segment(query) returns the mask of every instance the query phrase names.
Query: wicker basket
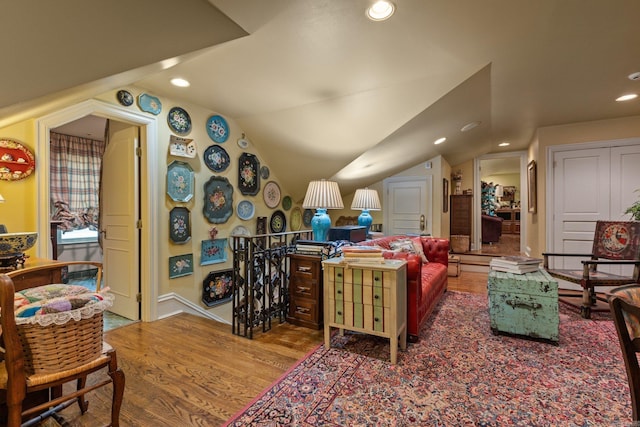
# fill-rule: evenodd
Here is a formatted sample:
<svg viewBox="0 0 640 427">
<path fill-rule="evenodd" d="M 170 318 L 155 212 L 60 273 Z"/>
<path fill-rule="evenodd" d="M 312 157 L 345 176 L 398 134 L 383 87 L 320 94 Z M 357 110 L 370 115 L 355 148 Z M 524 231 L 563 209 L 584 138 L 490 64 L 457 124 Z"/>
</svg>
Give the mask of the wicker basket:
<svg viewBox="0 0 640 427">
<path fill-rule="evenodd" d="M 42 326 L 38 324 L 27 324 L 17 325 L 18 333 L 25 356 L 25 370 L 28 375 L 53 373 L 77 367 L 96 359 L 102 353 L 103 337 L 103 313 L 99 312 L 88 318 L 79 320 L 70 320 L 61 325 L 53 324 L 46 326 Z"/>
<path fill-rule="evenodd" d="M 453 253 L 464 253 L 470 251 L 470 236 L 466 235 L 451 235 L 451 249 Z"/>
</svg>

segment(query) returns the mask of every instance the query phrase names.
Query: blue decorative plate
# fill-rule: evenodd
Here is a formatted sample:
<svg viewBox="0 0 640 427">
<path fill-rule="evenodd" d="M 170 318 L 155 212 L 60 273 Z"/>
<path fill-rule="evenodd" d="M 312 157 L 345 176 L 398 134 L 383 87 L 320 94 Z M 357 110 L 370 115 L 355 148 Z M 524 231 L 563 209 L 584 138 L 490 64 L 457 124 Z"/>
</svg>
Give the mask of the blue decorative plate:
<svg viewBox="0 0 640 427">
<path fill-rule="evenodd" d="M 211 145 L 205 150 L 204 155 L 204 161 L 207 167 L 211 170 L 215 172 L 221 172 L 227 169 L 230 163 L 230 158 L 228 154 L 225 149 L 218 145 Z"/>
<path fill-rule="evenodd" d="M 280 210 L 276 210 L 272 215 L 270 219 L 270 228 L 272 233 L 280 233 L 286 231 L 286 219 L 285 214 Z"/>
<path fill-rule="evenodd" d="M 243 200 L 238 203 L 237 210 L 237 215 L 240 219 L 244 220 L 248 220 L 253 218 L 255 212 L 255 208 L 253 203 L 247 200 Z"/>
<path fill-rule="evenodd" d="M 260 168 L 260 174 L 262 179 L 268 179 L 270 175 L 270 171 L 268 167 L 265 165 Z"/>
<path fill-rule="evenodd" d="M 162 105 L 159 99 L 156 97 L 143 93 L 138 96 L 138 105 L 141 110 L 147 112 L 157 115 L 162 111 Z"/>
<path fill-rule="evenodd" d="M 186 163 L 178 161 L 174 161 L 168 166 L 167 179 L 167 193 L 172 200 L 178 202 L 188 202 L 193 197 L 194 183 L 194 173 L 191 167 Z"/>
<path fill-rule="evenodd" d="M 284 209 L 285 210 L 289 210 L 292 206 L 292 200 L 290 196 L 285 196 L 282 200 L 282 206 Z"/>
<path fill-rule="evenodd" d="M 228 138 L 229 134 L 229 128 L 227 122 L 222 116 L 214 115 L 208 118 L 206 125 L 206 128 L 208 135 L 214 142 L 221 143 L 225 142 Z"/>
<path fill-rule="evenodd" d="M 184 135 L 188 134 L 191 130 L 191 120 L 189 114 L 183 109 L 179 107 L 172 107 L 167 116 L 168 124 L 171 129 L 176 133 L 180 135 Z"/>
<path fill-rule="evenodd" d="M 124 106 L 130 106 L 134 103 L 134 99 L 131 93 L 126 90 L 119 90 L 117 93 L 117 98 L 120 104 Z"/>
<path fill-rule="evenodd" d="M 233 211 L 233 188 L 226 177 L 212 176 L 204 186 L 204 202 L 203 213 L 210 223 L 225 223 L 229 218 Z"/>
</svg>

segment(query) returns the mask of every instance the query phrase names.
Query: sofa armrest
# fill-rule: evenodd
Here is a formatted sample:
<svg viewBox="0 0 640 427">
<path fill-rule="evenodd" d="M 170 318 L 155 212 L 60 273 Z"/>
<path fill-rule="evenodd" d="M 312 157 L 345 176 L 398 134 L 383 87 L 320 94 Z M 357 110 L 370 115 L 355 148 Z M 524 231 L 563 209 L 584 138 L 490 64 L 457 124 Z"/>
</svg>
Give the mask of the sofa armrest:
<svg viewBox="0 0 640 427">
<path fill-rule="evenodd" d="M 424 236 L 421 236 L 420 239 L 422 243 L 424 254 L 429 262 L 436 262 L 448 266 L 449 252 L 450 243 L 448 239 Z"/>
</svg>

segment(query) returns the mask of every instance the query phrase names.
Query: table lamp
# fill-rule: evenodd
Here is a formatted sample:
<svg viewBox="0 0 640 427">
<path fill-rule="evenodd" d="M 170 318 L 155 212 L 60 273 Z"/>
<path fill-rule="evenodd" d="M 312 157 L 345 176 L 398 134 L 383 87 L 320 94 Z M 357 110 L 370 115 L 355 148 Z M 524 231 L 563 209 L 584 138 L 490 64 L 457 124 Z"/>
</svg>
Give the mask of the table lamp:
<svg viewBox="0 0 640 427">
<path fill-rule="evenodd" d="M 381 210 L 381 204 L 376 190 L 365 188 L 363 189 L 357 189 L 350 209 L 354 210 L 361 209 L 362 211 L 358 218 L 358 225 L 366 227 L 366 236 L 369 237 L 370 227 L 373 220 L 368 210 Z"/>
<path fill-rule="evenodd" d="M 328 231 L 331 225 L 331 219 L 327 213 L 327 209 L 340 209 L 344 208 L 341 194 L 337 182 L 324 180 L 312 181 L 309 183 L 305 198 L 302 206 L 306 209 L 317 209 L 311 223 L 315 241 L 326 241 Z"/>
</svg>

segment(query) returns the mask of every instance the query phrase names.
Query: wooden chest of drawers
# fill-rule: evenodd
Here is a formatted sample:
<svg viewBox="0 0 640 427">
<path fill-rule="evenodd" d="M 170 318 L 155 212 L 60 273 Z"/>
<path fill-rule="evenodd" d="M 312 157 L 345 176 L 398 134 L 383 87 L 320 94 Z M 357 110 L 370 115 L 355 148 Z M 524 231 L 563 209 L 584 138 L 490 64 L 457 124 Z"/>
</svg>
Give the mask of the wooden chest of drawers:
<svg viewBox="0 0 640 427">
<path fill-rule="evenodd" d="M 290 262 L 289 291 L 289 309 L 287 317 L 287 322 L 300 326 L 308 327 L 314 329 L 321 329 L 323 322 L 323 303 L 322 298 L 323 292 L 322 271 L 321 258 L 316 256 L 293 254 L 289 256 Z"/>
<path fill-rule="evenodd" d="M 546 271 L 540 270 L 536 272 L 523 274 L 514 274 L 490 270 L 488 280 L 489 309 L 491 328 L 494 333 L 505 333 L 525 336 L 555 343 L 559 341 L 558 284 Z"/>
<path fill-rule="evenodd" d="M 336 327 L 342 331 L 349 330 L 390 338 L 390 355 L 391 363 L 396 364 L 398 343 L 402 349 L 406 349 L 407 324 L 406 319 L 406 260 L 388 260 L 381 264 L 346 264 L 340 257 L 323 261 L 324 275 L 324 329 L 325 348 L 330 348 L 331 327 Z"/>
</svg>

